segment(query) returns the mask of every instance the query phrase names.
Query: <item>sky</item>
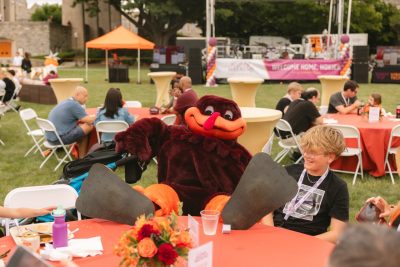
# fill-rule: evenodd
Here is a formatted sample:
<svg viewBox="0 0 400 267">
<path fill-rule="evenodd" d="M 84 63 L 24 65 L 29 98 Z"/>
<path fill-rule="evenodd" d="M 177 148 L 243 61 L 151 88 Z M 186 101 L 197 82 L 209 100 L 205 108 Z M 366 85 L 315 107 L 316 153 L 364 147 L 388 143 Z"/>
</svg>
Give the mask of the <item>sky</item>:
<svg viewBox="0 0 400 267">
<path fill-rule="evenodd" d="M 30 8 L 33 4 L 37 3 L 37 4 L 41 5 L 45 3 L 54 4 L 61 4 L 62 0 L 27 0 L 28 8 Z"/>
</svg>

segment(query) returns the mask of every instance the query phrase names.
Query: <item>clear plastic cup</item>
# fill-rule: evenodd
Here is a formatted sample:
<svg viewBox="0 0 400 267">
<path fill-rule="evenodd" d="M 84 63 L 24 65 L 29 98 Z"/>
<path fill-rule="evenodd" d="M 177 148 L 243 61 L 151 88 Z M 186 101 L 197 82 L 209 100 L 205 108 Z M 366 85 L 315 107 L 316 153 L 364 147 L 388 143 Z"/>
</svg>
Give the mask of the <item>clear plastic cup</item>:
<svg viewBox="0 0 400 267">
<path fill-rule="evenodd" d="M 218 226 L 220 212 L 216 210 L 203 210 L 200 212 L 201 216 L 202 223 L 203 229 L 203 231 L 205 235 L 215 235 L 217 230 L 217 226 Z"/>
</svg>

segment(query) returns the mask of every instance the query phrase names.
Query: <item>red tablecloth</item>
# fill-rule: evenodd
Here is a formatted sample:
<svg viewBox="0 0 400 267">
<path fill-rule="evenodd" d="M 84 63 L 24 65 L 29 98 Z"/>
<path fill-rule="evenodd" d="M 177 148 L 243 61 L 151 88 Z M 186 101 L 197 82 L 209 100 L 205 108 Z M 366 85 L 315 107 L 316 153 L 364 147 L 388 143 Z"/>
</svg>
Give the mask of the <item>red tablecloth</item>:
<svg viewBox="0 0 400 267">
<path fill-rule="evenodd" d="M 400 123 L 400 122 L 391 120 L 387 118 L 382 118 L 378 123 L 369 123 L 367 118 L 361 116 L 350 114 L 346 115 L 334 114 L 329 114 L 328 116 L 337 120 L 339 124 L 351 125 L 358 128 L 361 136 L 362 156 L 363 167 L 364 171 L 368 171 L 372 176 L 379 177 L 385 175 L 385 167 L 384 165 L 386 152 L 392 128 Z M 345 158 L 341 157 L 331 164 L 331 168 L 336 169 L 354 171 L 357 165 L 357 157 L 347 157 Z M 392 143 L 392 147 L 400 146 L 400 139 L 396 138 Z M 356 146 L 355 140 L 346 140 L 347 144 L 351 146 Z"/>
<path fill-rule="evenodd" d="M 270 266 L 291 267 L 296 266 L 319 267 L 325 267 L 330 253 L 335 245 L 318 239 L 314 237 L 305 235 L 280 228 L 271 227 L 259 224 L 257 224 L 249 230 L 243 231 L 233 231 L 229 234 L 221 234 L 221 226 L 220 224 L 216 236 L 205 236 L 200 232 L 200 245 L 213 240 L 213 266 L 219 267 L 222 266 Z M 123 232 L 127 230 L 130 226 L 97 219 L 69 223 L 69 229 L 73 230 L 78 227 L 80 229 L 75 235 L 76 238 L 87 238 L 101 235 L 104 250 L 102 255 L 85 258 L 75 258 L 74 262 L 80 266 L 118 266 L 120 259 L 113 252 L 113 247 L 118 241 Z M 9 248 L 15 248 L 15 243 L 11 237 L 5 237 L 0 239 L 0 253 Z M 187 217 L 180 217 L 181 224 L 187 225 Z M 200 223 L 200 218 L 196 218 Z M 7 261 L 11 254 L 5 260 Z"/>
</svg>

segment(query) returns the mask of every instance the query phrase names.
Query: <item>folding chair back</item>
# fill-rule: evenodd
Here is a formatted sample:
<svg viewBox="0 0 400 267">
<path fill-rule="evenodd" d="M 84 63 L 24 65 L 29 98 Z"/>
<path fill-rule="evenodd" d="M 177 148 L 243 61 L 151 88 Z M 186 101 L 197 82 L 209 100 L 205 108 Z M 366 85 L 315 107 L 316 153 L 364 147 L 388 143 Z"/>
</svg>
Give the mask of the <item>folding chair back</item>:
<svg viewBox="0 0 400 267">
<path fill-rule="evenodd" d="M 278 162 L 278 163 L 282 161 L 288 153 L 292 150 L 298 149 L 299 150 L 301 154 L 303 154 L 298 141 L 298 136 L 296 136 L 293 132 L 291 125 L 285 120 L 284 119 L 280 119 L 277 123 L 275 127 L 278 131 L 276 132 L 282 131 L 289 132 L 290 134 L 289 139 L 283 139 L 279 134 L 278 138 L 281 140 L 278 143 L 279 145 L 282 149 L 275 158 L 274 160 Z M 303 157 L 302 155 L 295 163 L 298 163 Z"/>
<path fill-rule="evenodd" d="M 170 115 L 168 115 L 161 118 L 161 119 L 164 123 L 168 125 L 172 125 L 174 124 L 176 119 L 176 115 L 174 114 Z"/>
<path fill-rule="evenodd" d="M 53 132 L 56 136 L 59 144 L 57 145 L 52 144 L 47 141 L 46 141 L 42 144 L 47 148 L 51 150 L 51 152 L 45 159 L 40 166 L 41 169 L 43 166 L 48 160 L 52 155 L 55 155 L 59 163 L 58 164 L 55 168 L 54 171 L 63 163 L 65 162 L 72 161 L 71 153 L 73 148 L 74 143 L 69 145 L 71 145 L 69 151 L 66 146 L 61 139 L 54 125 L 51 121 L 37 117 L 36 121 L 40 129 L 44 132 Z M 65 155 L 63 158 L 59 158 L 56 152 L 57 148 L 61 148 L 65 151 Z"/>
<path fill-rule="evenodd" d="M 14 189 L 8 193 L 4 201 L 4 207 L 9 208 L 29 208 L 36 209 L 49 207 L 53 206 L 57 206 L 61 205 L 64 209 L 70 209 L 75 208 L 75 202 L 78 197 L 78 193 L 71 186 L 64 184 L 58 184 L 56 185 L 35 186 L 27 187 L 22 187 Z M 9 225 L 10 219 L 6 219 L 6 234 L 9 235 Z M 78 211 L 78 220 L 81 220 L 81 215 Z"/>
<path fill-rule="evenodd" d="M 99 143 L 101 143 L 100 134 L 101 133 L 113 133 L 113 134 L 124 131 L 129 128 L 129 127 L 128 123 L 124 121 L 115 120 L 113 121 L 101 121 L 96 124 L 97 138 Z"/>
<path fill-rule="evenodd" d="M 124 105 L 124 107 L 129 108 L 141 108 L 142 106 L 141 102 L 139 101 L 126 101 Z"/>
<path fill-rule="evenodd" d="M 355 127 L 350 125 L 332 124 L 329 126 L 340 131 L 345 139 L 357 139 L 357 146 L 356 148 L 352 147 L 346 147 L 345 151 L 343 152 L 342 152 L 341 156 L 345 157 L 350 156 L 357 156 L 358 158 L 358 163 L 355 171 L 349 173 L 354 173 L 353 181 L 353 185 L 355 184 L 356 180 L 358 174 L 360 174 L 363 179 L 362 151 L 361 142 L 360 131 Z M 342 172 L 346 172 L 348 171 L 334 170 L 337 171 Z"/>
<path fill-rule="evenodd" d="M 396 147 L 392 148 L 393 138 L 396 137 L 400 137 L 400 124 L 395 126 L 394 126 L 391 131 L 391 133 L 388 144 L 387 151 L 385 157 L 385 168 L 386 166 L 388 167 L 388 171 L 391 178 L 392 184 L 395 184 L 393 175 L 389 161 L 389 155 L 392 154 L 396 154 L 397 150 L 400 149 L 400 147 Z M 395 166 L 398 168 L 400 168 L 400 166 Z"/>
<path fill-rule="evenodd" d="M 37 118 L 37 114 L 36 113 L 33 109 L 29 108 L 28 109 L 24 109 L 19 112 L 20 117 L 24 125 L 27 130 L 27 135 L 28 135 L 33 139 L 34 143 L 34 144 L 26 153 L 24 157 L 25 157 L 31 153 L 32 151 L 36 152 L 38 149 L 43 157 L 43 152 L 41 145 L 44 140 L 44 134 L 42 130 L 38 129 L 32 130 L 29 125 L 28 122 L 29 121 Z"/>
</svg>

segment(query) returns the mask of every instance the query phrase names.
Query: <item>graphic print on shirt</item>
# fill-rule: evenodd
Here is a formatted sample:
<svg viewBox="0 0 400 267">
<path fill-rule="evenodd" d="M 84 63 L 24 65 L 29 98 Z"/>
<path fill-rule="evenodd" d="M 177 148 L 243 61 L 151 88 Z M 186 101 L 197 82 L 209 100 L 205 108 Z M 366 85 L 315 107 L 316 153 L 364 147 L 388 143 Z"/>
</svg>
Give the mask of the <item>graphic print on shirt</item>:
<svg viewBox="0 0 400 267">
<path fill-rule="evenodd" d="M 299 207 L 299 208 L 290 215 L 295 218 L 311 221 L 313 220 L 313 216 L 317 215 L 319 211 L 325 192 L 325 191 L 317 188 L 313 193 L 312 192 Z M 302 184 L 296 198 L 296 203 L 309 191 L 310 191 L 312 187 Z M 290 202 L 287 202 L 282 212 L 285 214 L 290 210 L 289 208 Z"/>
</svg>

